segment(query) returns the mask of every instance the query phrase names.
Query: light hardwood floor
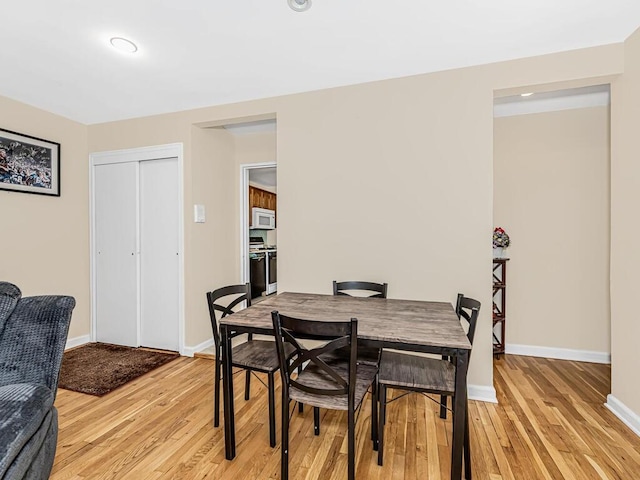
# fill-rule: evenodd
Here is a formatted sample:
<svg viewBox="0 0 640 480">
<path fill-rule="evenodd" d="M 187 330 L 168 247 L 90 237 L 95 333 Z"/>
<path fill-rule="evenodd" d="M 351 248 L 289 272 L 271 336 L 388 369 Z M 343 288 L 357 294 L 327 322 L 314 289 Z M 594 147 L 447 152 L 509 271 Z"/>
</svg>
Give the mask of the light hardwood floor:
<svg viewBox="0 0 640 480">
<path fill-rule="evenodd" d="M 212 426 L 213 361 L 207 359 L 182 357 L 101 398 L 59 390 L 56 404 L 59 410 L 60 432 L 52 479 L 260 479 L 279 478 L 280 449 L 269 447 L 266 389 L 253 379 L 251 400 L 243 401 L 243 375 L 236 375 L 236 398 L 237 458 L 231 462 L 225 460 L 223 430 Z M 610 382 L 609 366 L 525 357 L 507 356 L 496 362 L 494 373 L 499 405 L 470 401 L 471 440 L 474 479 L 481 480 L 515 479 L 640 479 L 640 440 L 603 406 Z M 357 424 L 357 478 L 362 479 L 449 479 L 451 421 L 439 419 L 437 404 L 415 393 L 390 404 L 385 434 L 385 465 L 379 468 L 369 440 L 370 402 L 362 411 Z M 308 408 L 303 415 L 294 412 L 291 428 L 290 478 L 298 479 L 346 479 L 346 416 L 342 413 L 323 411 L 320 436 L 313 436 L 313 410 Z"/>
</svg>

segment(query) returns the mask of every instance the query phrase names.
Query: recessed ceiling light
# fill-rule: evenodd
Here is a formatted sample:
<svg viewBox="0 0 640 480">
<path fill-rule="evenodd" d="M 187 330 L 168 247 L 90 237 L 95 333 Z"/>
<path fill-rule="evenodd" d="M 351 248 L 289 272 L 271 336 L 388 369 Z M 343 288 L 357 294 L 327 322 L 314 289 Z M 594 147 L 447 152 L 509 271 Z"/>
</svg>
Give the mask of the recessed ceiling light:
<svg viewBox="0 0 640 480">
<path fill-rule="evenodd" d="M 307 10 L 310 8 L 312 4 L 312 0 L 288 0 L 288 5 L 289 3 L 290 8 L 297 12 L 302 12 Z"/>
<path fill-rule="evenodd" d="M 119 37 L 112 37 L 110 40 L 110 44 L 119 51 L 127 53 L 134 53 L 138 51 L 137 45 L 131 41 L 125 38 Z"/>
<path fill-rule="evenodd" d="M 527 92 L 529 93 L 524 93 L 520 95 L 523 97 L 528 97 L 534 94 L 533 92 Z"/>
</svg>

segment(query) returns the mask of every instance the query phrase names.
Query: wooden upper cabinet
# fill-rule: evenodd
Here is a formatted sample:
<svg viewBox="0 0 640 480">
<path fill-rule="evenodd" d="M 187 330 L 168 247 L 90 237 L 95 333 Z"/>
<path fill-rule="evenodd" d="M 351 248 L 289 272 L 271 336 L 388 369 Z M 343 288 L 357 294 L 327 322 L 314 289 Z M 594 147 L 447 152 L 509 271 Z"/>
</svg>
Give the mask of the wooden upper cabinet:
<svg viewBox="0 0 640 480">
<path fill-rule="evenodd" d="M 276 211 L 277 201 L 277 195 L 262 189 L 249 185 L 249 225 L 252 226 L 252 208 L 255 207 Z"/>
</svg>

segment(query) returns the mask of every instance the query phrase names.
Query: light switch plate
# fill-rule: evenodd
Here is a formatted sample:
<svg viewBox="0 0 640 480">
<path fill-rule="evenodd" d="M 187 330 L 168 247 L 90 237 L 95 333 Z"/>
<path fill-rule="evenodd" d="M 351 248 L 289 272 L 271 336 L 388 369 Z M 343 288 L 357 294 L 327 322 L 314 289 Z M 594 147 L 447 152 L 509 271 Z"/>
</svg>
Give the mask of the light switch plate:
<svg viewBox="0 0 640 480">
<path fill-rule="evenodd" d="M 205 223 L 205 206 L 196 204 L 195 206 L 194 204 L 194 222 L 197 223 Z"/>
</svg>

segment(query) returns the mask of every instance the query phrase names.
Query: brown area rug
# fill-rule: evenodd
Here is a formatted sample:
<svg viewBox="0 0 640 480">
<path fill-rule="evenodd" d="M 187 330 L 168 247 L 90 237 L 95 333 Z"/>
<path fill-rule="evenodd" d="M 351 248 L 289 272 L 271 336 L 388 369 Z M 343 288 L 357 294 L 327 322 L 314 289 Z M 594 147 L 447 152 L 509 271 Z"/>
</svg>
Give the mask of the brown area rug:
<svg viewBox="0 0 640 480">
<path fill-rule="evenodd" d="M 59 384 L 60 388 L 97 396 L 102 396 L 127 383 L 179 357 L 179 353 L 164 352 L 99 343 L 91 343 L 64 353 L 61 370 Z"/>
</svg>

